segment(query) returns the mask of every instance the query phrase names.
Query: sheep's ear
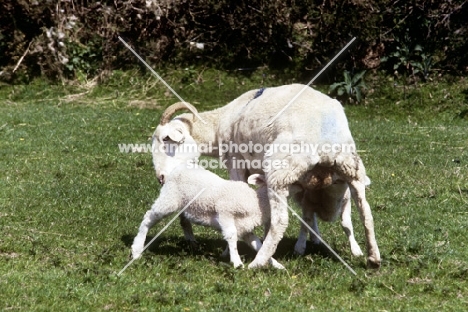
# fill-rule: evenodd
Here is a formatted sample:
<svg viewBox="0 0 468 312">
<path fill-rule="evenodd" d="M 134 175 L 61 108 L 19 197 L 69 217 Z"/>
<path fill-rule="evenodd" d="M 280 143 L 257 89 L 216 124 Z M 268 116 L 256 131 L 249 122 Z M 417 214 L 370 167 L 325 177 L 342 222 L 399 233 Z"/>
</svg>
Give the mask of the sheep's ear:
<svg viewBox="0 0 468 312">
<path fill-rule="evenodd" d="M 162 141 L 166 141 L 170 140 L 177 143 L 181 143 L 183 142 L 185 138 L 183 133 L 180 129 L 174 128 L 173 128 L 166 132 L 161 134 L 161 139 Z"/>
<path fill-rule="evenodd" d="M 184 140 L 184 134 L 179 129 L 175 129 L 169 133 L 168 134 L 169 138 L 173 141 L 178 143 L 182 143 Z"/>
<path fill-rule="evenodd" d="M 247 182 L 252 185 L 261 185 L 266 183 L 265 181 L 265 177 L 261 174 L 253 174 L 248 177 Z"/>
<path fill-rule="evenodd" d="M 367 176 L 366 175 L 365 180 L 364 182 L 365 186 L 369 186 L 371 183 L 371 181 L 369 177 Z"/>
</svg>

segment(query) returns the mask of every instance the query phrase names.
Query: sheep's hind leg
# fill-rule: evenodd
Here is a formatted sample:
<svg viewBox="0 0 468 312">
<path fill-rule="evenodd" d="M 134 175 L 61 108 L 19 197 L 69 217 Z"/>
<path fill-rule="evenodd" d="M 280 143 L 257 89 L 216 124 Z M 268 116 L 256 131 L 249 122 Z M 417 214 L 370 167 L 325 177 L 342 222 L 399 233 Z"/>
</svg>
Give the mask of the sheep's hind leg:
<svg viewBox="0 0 468 312">
<path fill-rule="evenodd" d="M 351 217 L 351 205 L 350 194 L 349 187 L 344 196 L 343 201 L 341 219 L 341 224 L 344 231 L 347 236 L 349 241 L 352 254 L 357 257 L 364 256 L 354 236 L 353 227 Z"/>
<path fill-rule="evenodd" d="M 368 255 L 367 264 L 369 268 L 380 268 L 381 260 L 379 251 L 375 237 L 373 217 L 372 216 L 371 210 L 365 196 L 365 183 L 357 180 L 353 180 L 348 182 L 351 192 L 351 194 L 358 208 L 360 214 L 361 220 L 364 226 L 367 243 L 367 253 Z"/>
<path fill-rule="evenodd" d="M 288 224 L 288 220 L 287 197 L 289 194 L 288 186 L 283 188 L 274 190 L 270 188 L 268 190 L 268 194 L 271 211 L 271 219 L 270 228 L 262 246 L 258 252 L 253 262 L 249 263 L 249 268 L 258 268 L 266 265 L 275 252 L 278 244 L 283 236 Z M 269 181 L 267 185 L 272 185 Z M 279 196 L 279 200 L 277 196 Z"/>
<path fill-rule="evenodd" d="M 243 235 L 242 239 L 253 249 L 257 252 L 259 251 L 262 245 L 261 241 L 260 240 L 255 234 L 251 233 L 248 233 Z M 273 258 L 269 258 L 269 262 L 274 268 L 281 269 L 285 269 L 285 267 L 278 262 Z"/>
</svg>

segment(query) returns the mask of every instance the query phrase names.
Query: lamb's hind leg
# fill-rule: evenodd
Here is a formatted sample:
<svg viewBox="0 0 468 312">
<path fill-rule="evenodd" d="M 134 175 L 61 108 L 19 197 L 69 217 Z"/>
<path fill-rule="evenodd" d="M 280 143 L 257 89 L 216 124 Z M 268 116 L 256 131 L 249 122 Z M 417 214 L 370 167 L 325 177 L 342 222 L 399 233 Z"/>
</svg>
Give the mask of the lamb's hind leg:
<svg viewBox="0 0 468 312">
<path fill-rule="evenodd" d="M 299 234 L 298 239 L 295 245 L 294 250 L 296 254 L 302 255 L 305 253 L 307 237 L 309 233 L 311 242 L 316 245 L 320 244 L 320 233 L 318 228 L 317 219 L 316 213 L 314 213 L 314 205 L 311 201 L 309 197 L 314 196 L 313 191 L 305 191 L 301 193 L 293 195 L 297 204 L 301 206 L 302 210 L 302 218 L 308 226 L 308 227 L 301 221 Z M 317 235 L 307 229 L 310 227 Z"/>
<path fill-rule="evenodd" d="M 262 244 L 260 240 L 255 234 L 251 233 L 247 233 L 243 235 L 242 239 L 253 249 L 257 252 L 261 249 Z M 270 258 L 269 262 L 274 268 L 281 269 L 285 269 L 283 265 L 282 265 L 273 258 Z"/>
<path fill-rule="evenodd" d="M 351 207 L 350 192 L 348 187 L 345 193 L 343 199 L 342 205 L 341 224 L 344 231 L 348 238 L 350 244 L 350 248 L 353 255 L 357 257 L 363 255 L 363 254 L 354 236 L 353 227 L 351 217 Z"/>
<path fill-rule="evenodd" d="M 183 230 L 184 234 L 185 240 L 189 242 L 191 248 L 195 249 L 198 248 L 198 243 L 195 238 L 193 232 L 192 225 L 188 219 L 186 218 L 184 214 L 181 214 L 179 218 L 180 220 L 180 224 Z"/>
<path fill-rule="evenodd" d="M 316 214 L 308 207 L 302 207 L 303 214 L 302 218 L 306 223 L 314 232 L 310 231 L 306 225 L 301 222 L 300 230 L 297 242 L 296 242 L 294 250 L 296 254 L 303 255 L 305 252 L 306 247 L 307 235 L 310 234 L 310 238 L 313 244 L 317 245 L 320 244 L 320 233 L 318 227 Z"/>
<path fill-rule="evenodd" d="M 220 215 L 219 222 L 224 239 L 227 241 L 229 250 L 230 260 L 234 267 L 243 267 L 243 263 L 239 255 L 237 247 L 238 238 L 237 231 L 234 220 L 229 219 L 228 217 L 225 221 Z"/>
</svg>

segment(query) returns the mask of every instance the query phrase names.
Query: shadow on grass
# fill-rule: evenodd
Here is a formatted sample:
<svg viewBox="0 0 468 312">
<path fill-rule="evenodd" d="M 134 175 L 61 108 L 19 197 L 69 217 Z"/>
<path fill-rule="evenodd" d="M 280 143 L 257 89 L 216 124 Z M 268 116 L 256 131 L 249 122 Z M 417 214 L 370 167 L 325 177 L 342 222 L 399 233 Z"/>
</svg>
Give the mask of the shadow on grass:
<svg viewBox="0 0 468 312">
<path fill-rule="evenodd" d="M 223 258 L 221 254 L 227 246 L 227 242 L 220 238 L 197 237 L 198 245 L 194 246 L 180 236 L 164 236 L 156 239 L 145 251 L 155 255 L 198 255 L 210 257 L 217 257 L 229 262 L 229 258 Z M 294 254 L 294 246 L 296 242 L 296 238 L 284 237 L 278 245 L 274 258 L 278 260 L 291 260 L 302 256 Z M 327 258 L 334 261 L 340 262 L 323 244 L 316 245 L 308 241 L 306 248 L 305 255 L 317 255 L 323 258 Z M 250 262 L 255 258 L 256 252 L 249 247 L 245 242 L 239 241 L 238 246 L 239 254 L 244 258 L 246 262 Z M 122 242 L 130 249 L 133 242 L 134 236 L 127 234 L 121 237 Z M 145 245 L 149 243 L 155 236 L 147 236 Z"/>
</svg>

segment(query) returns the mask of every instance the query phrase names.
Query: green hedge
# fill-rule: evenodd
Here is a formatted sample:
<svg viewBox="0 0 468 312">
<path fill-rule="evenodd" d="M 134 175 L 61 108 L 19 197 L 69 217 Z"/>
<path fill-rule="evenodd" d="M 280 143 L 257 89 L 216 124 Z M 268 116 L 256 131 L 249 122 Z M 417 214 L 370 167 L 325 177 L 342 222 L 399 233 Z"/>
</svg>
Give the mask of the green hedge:
<svg viewBox="0 0 468 312">
<path fill-rule="evenodd" d="M 185 66 L 191 64 L 206 65 L 224 69 L 249 68 L 264 66 L 300 73 L 318 70 L 355 35 L 358 39 L 348 54 L 340 58 L 338 69 L 362 69 L 379 67 L 385 70 L 413 74 L 418 66 L 448 70 L 460 74 L 466 72 L 468 65 L 467 23 L 468 5 L 463 1 L 450 1 L 350 0 L 338 1 L 274 0 L 270 1 L 248 0 L 157 0 L 136 1 L 36 0 L 3 0 L 0 5 L 0 79 L 9 80 L 43 75 L 53 79 L 73 78 L 77 75 L 94 76 L 112 69 L 136 66 L 136 60 L 117 39 L 119 35 L 126 39 L 154 66 L 169 62 L 171 66 Z"/>
</svg>

